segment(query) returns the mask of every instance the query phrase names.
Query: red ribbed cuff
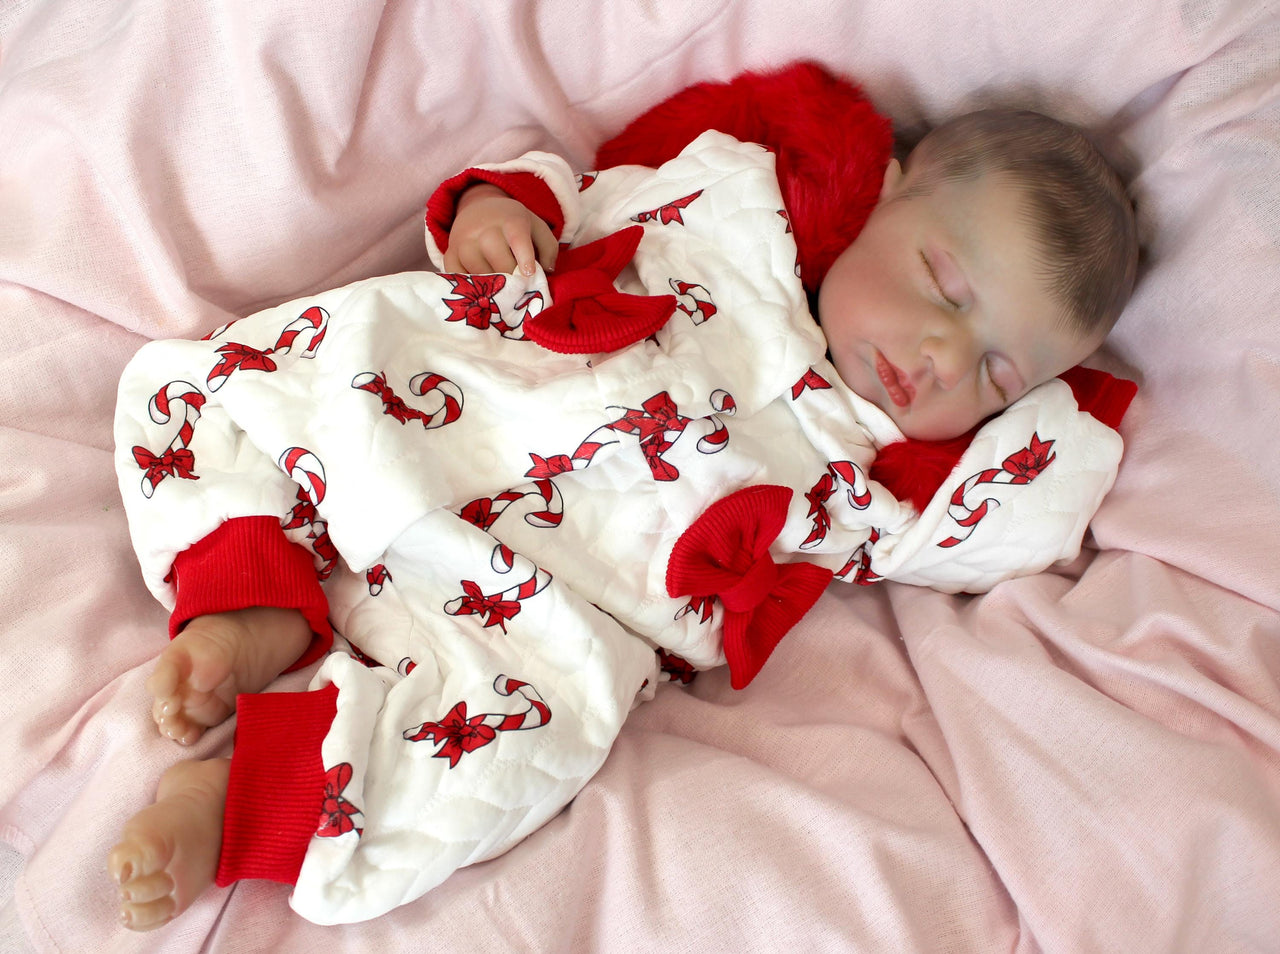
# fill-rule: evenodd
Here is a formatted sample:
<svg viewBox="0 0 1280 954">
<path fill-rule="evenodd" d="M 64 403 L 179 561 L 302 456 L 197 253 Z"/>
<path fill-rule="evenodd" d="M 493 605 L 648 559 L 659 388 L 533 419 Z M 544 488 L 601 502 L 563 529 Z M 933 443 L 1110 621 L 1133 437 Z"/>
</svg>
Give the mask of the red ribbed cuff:
<svg viewBox="0 0 1280 954">
<path fill-rule="evenodd" d="M 332 644 L 333 632 L 327 619 L 328 603 L 317 577 L 309 550 L 287 539 L 277 518 L 268 516 L 232 518 L 177 556 L 172 567 L 177 599 L 170 621 L 170 637 L 174 638 L 191 619 L 201 615 L 259 606 L 299 609 L 314 632 L 310 646 L 287 671 L 300 669 L 324 655 Z"/>
<path fill-rule="evenodd" d="M 442 253 L 447 251 L 449 234 L 456 216 L 458 202 L 463 192 L 472 186 L 483 182 L 497 186 L 546 222 L 558 240 L 561 236 L 564 224 L 564 213 L 549 185 L 532 172 L 502 173 L 472 168 L 464 171 L 442 183 L 428 200 L 426 207 L 426 224 L 436 245 Z"/>
<path fill-rule="evenodd" d="M 1118 378 L 1106 372 L 1078 365 L 1059 376 L 1071 387 L 1079 408 L 1088 413 L 1112 429 L 1117 429 L 1138 389 L 1136 382 Z"/>
<path fill-rule="evenodd" d="M 311 837 L 317 831 L 323 806 L 325 779 L 321 746 L 336 713 L 337 687 L 332 684 L 314 692 L 243 694 L 237 698 L 237 726 L 224 819 L 223 840 L 215 884 L 223 887 L 241 879 L 262 879 L 295 884 Z"/>
</svg>

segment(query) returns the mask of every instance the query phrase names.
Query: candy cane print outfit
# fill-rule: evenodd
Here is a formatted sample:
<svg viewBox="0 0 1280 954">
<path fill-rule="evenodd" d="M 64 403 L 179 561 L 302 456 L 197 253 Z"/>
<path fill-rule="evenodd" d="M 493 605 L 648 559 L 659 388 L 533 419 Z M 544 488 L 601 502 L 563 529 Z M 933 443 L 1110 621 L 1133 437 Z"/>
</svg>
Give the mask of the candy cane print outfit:
<svg viewBox="0 0 1280 954">
<path fill-rule="evenodd" d="M 621 166 L 578 181 L 559 158 L 537 153 L 471 174 L 538 193 L 567 248 L 553 274 L 480 276 L 410 273 L 372 279 L 260 312 L 217 331 L 208 341 L 159 341 L 143 347 L 121 380 L 116 430 L 121 488 L 146 583 L 180 623 L 200 613 L 274 599 L 292 586 L 318 637 L 299 666 L 324 654 L 333 624 L 352 649 L 327 655 L 306 693 L 241 697 L 220 880 L 268 876 L 296 882 L 291 906 L 319 924 L 365 920 L 422 895 L 457 868 L 504 852 L 559 811 L 601 765 L 627 713 L 659 680 L 657 648 L 704 668 L 728 663 L 735 686 L 748 682 L 778 639 L 833 577 L 867 583 L 881 577 L 975 592 L 1076 554 L 1085 525 L 1112 481 L 1121 443 L 1112 430 L 1078 410 L 1068 385 L 1050 381 L 986 426 L 923 514 L 866 477 L 878 448 L 901 437 L 885 414 L 841 385 L 807 305 L 769 151 L 709 132 L 658 170 Z M 280 347 L 286 329 L 313 336 L 308 346 Z M 427 234 L 433 261 L 442 263 L 438 227 Z M 162 421 L 147 411 L 159 400 L 170 408 Z"/>
</svg>

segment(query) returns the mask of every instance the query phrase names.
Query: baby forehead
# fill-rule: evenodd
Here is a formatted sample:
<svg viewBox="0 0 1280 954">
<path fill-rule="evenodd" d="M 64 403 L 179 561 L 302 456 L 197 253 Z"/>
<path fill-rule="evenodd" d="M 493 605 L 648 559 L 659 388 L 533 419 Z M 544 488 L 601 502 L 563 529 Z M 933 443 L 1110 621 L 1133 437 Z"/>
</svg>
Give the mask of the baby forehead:
<svg viewBox="0 0 1280 954">
<path fill-rule="evenodd" d="M 1009 271 L 1034 274 L 1044 273 L 1047 256 L 1040 217 L 1026 188 L 1007 174 L 990 172 L 962 179 L 941 182 L 910 197 L 919 212 L 936 230 L 936 240 L 949 246 L 947 250 L 970 269 L 985 273 L 989 279 L 996 280 Z"/>
</svg>

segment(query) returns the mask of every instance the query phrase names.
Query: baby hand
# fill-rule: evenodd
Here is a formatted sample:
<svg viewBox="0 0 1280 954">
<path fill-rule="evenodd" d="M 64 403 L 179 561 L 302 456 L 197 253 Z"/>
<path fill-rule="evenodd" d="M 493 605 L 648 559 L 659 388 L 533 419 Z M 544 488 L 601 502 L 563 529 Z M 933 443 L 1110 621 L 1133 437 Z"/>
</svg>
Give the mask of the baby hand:
<svg viewBox="0 0 1280 954">
<path fill-rule="evenodd" d="M 545 270 L 553 268 L 558 250 L 556 239 L 547 223 L 497 187 L 487 184 L 478 184 L 468 189 L 460 198 L 444 261 L 446 272 L 489 273 L 510 274 L 517 269 L 526 276 L 533 275 L 535 260 L 541 262 Z"/>
</svg>

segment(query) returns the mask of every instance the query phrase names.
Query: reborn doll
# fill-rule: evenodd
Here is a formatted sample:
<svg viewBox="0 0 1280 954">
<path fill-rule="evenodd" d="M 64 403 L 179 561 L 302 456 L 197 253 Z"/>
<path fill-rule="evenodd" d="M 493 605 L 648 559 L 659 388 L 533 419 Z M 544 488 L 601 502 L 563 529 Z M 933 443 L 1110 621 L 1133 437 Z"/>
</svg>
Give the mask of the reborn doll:
<svg viewBox="0 0 1280 954">
<path fill-rule="evenodd" d="M 668 678 L 727 663 L 734 687 L 743 688 L 833 578 L 865 584 L 884 578 L 973 592 L 1075 555 L 1089 519 L 1112 482 L 1122 447 L 1114 429 L 1133 391 L 1093 372 L 1064 373 L 1098 346 L 1129 295 L 1137 246 L 1120 182 L 1078 131 L 1033 113 L 982 113 L 943 127 L 900 166 L 889 158 L 890 128 L 854 89 L 810 66 L 692 89 L 655 109 L 602 151 L 598 170 L 576 176 L 560 158 L 539 153 L 461 173 L 429 200 L 426 244 L 438 269 L 368 280 L 260 312 L 196 341 L 157 341 L 141 349 L 120 383 L 116 465 L 145 581 L 172 610 L 171 641 L 148 684 L 161 731 L 184 744 L 237 711 L 234 757 L 176 765 L 160 782 L 156 803 L 131 818 L 109 861 L 127 926 L 144 930 L 170 920 L 211 884 L 262 876 L 295 884 L 291 906 L 319 924 L 363 920 L 420 896 L 461 866 L 502 853 L 558 812 L 600 767 L 629 710 Z M 274 676 L 326 656 L 306 693 L 261 693 Z M 957 439 L 913 488 L 894 474 L 924 468 L 920 439 Z M 783 125 L 740 120 L 725 106 L 747 102 Z M 1039 156 L 1033 184 L 1016 177 Z"/>
</svg>

